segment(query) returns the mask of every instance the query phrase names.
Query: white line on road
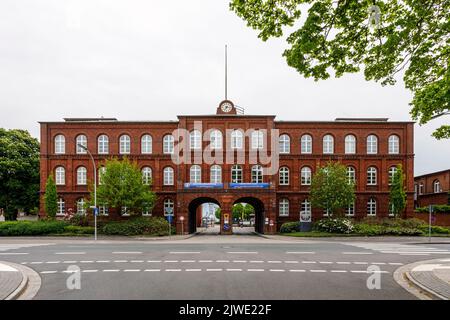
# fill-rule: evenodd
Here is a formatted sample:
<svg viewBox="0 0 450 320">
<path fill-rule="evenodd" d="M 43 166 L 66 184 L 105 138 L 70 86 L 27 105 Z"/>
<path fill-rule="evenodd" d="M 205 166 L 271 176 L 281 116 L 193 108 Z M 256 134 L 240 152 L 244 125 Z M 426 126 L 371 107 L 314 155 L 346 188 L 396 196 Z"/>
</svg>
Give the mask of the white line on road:
<svg viewBox="0 0 450 320">
<path fill-rule="evenodd" d="M 116 252 L 112 252 L 112 254 L 142 254 L 142 252 L 136 251 L 114 251 Z"/>
<path fill-rule="evenodd" d="M 87 261 L 86 260 L 84 261 L 80 261 L 80 263 L 93 263 L 95 262 L 91 260 Z"/>
<path fill-rule="evenodd" d="M 187 269 L 184 271 L 191 272 L 200 272 L 203 270 L 201 269 Z"/>
<path fill-rule="evenodd" d="M 31 262 L 31 264 L 41 264 L 44 262 L 39 262 L 41 261 L 37 262 Z"/>
<path fill-rule="evenodd" d="M 241 269 L 226 269 L 226 271 L 231 272 L 238 272 L 243 270 Z"/>
<path fill-rule="evenodd" d="M 27 255 L 30 253 L 15 252 L 0 252 L 0 255 Z"/>
<path fill-rule="evenodd" d="M 332 273 L 345 273 L 348 271 L 346 270 L 331 270 Z"/>
<path fill-rule="evenodd" d="M 141 260 L 132 260 L 129 262 L 134 263 L 142 263 L 145 261 Z"/>
<path fill-rule="evenodd" d="M 332 264 L 332 262 L 326 261 L 319 261 L 320 264 Z"/>
<path fill-rule="evenodd" d="M 227 260 L 216 260 L 217 263 L 228 263 L 231 261 Z"/>
<path fill-rule="evenodd" d="M 145 269 L 144 272 L 158 272 L 162 270 L 159 269 Z"/>
<path fill-rule="evenodd" d="M 99 260 L 97 261 L 95 262 L 97 263 L 110 263 L 110 260 Z"/>
<path fill-rule="evenodd" d="M 125 272 L 140 272 L 140 269 L 124 269 L 126 270 L 122 270 Z"/>
<path fill-rule="evenodd" d="M 83 255 L 87 253 L 85 252 L 57 252 L 53 254 L 60 255 Z"/>
<path fill-rule="evenodd" d="M 48 264 L 57 264 L 61 262 L 59 261 L 49 261 L 44 263 Z"/>
<path fill-rule="evenodd" d="M 376 265 L 384 265 L 387 263 L 383 262 L 372 262 L 369 264 Z"/>
<path fill-rule="evenodd" d="M 94 273 L 98 271 L 99 270 L 82 270 L 83 273 Z"/>
<path fill-rule="evenodd" d="M 195 260 L 181 260 L 182 263 L 195 263 Z"/>
<path fill-rule="evenodd" d="M 182 270 L 180 269 L 167 269 L 164 271 L 169 272 L 178 272 Z"/>
<path fill-rule="evenodd" d="M 288 254 L 315 254 L 315 252 L 305 251 L 301 252 L 303 251 L 289 251 L 285 253 Z"/>
<path fill-rule="evenodd" d="M 370 252 L 342 252 L 342 254 L 347 255 L 371 255 L 374 253 Z"/>
<path fill-rule="evenodd" d="M 318 269 L 320 270 L 310 270 L 310 272 L 315 273 L 324 273 L 328 271 L 326 270 Z"/>
<path fill-rule="evenodd" d="M 369 263 L 367 262 L 353 262 L 353 264 L 358 265 L 366 265 Z"/>
<path fill-rule="evenodd" d="M 42 271 L 39 273 L 44 274 L 50 274 L 57 273 L 57 271 Z"/>
<path fill-rule="evenodd" d="M 306 270 L 300 269 L 290 269 L 289 272 L 306 272 Z"/>
<path fill-rule="evenodd" d="M 217 269 L 206 269 L 207 272 L 216 272 L 223 271 L 223 269 L 219 269 L 221 268 Z"/>
<path fill-rule="evenodd" d="M 296 261 L 285 261 L 286 264 L 297 264 L 300 262 Z"/>
<path fill-rule="evenodd" d="M 252 260 L 248 262 L 252 263 L 262 263 L 265 261 L 257 260 Z"/>
<path fill-rule="evenodd" d="M 68 264 L 73 264 L 77 262 L 78 261 L 63 261 L 63 263 Z"/>
<path fill-rule="evenodd" d="M 393 262 L 391 262 L 387 264 L 391 265 L 403 265 L 403 263 Z"/>
<path fill-rule="evenodd" d="M 258 252 L 253 252 L 255 251 L 251 252 L 250 251 L 244 252 L 246 251 L 238 252 L 235 251 L 231 252 L 226 252 L 229 254 L 258 254 Z"/>
<path fill-rule="evenodd" d="M 172 251 L 174 252 L 170 252 L 170 254 L 200 254 L 200 252 L 198 251 L 191 251 L 193 252 L 185 251 Z"/>
<path fill-rule="evenodd" d="M 314 264 L 317 262 L 315 261 L 302 261 L 303 264 Z"/>
<path fill-rule="evenodd" d="M 247 269 L 248 272 L 262 272 L 265 270 L 263 269 Z"/>
<path fill-rule="evenodd" d="M 150 260 L 146 261 L 149 263 L 161 263 L 161 260 Z"/>
<path fill-rule="evenodd" d="M 197 262 L 202 263 L 211 263 L 214 261 L 210 260 L 200 260 Z"/>
<path fill-rule="evenodd" d="M 107 269 L 103 270 L 103 272 L 118 272 L 121 270 L 117 269 Z"/>
<path fill-rule="evenodd" d="M 128 262 L 128 260 L 114 260 L 114 263 L 124 263 Z"/>
<path fill-rule="evenodd" d="M 178 260 L 164 260 L 164 263 L 178 263 Z"/>
<path fill-rule="evenodd" d="M 283 269 L 269 269 L 270 272 L 285 272 L 285 270 Z"/>
<path fill-rule="evenodd" d="M 248 261 L 244 260 L 233 260 L 233 263 L 245 263 Z"/>
<path fill-rule="evenodd" d="M 271 264 L 276 263 L 281 263 L 281 261 L 275 261 L 271 260 L 273 261 L 266 261 L 269 263 L 273 263 Z"/>
<path fill-rule="evenodd" d="M 348 262 L 335 262 L 338 264 L 343 264 L 348 265 L 352 263 Z"/>
</svg>

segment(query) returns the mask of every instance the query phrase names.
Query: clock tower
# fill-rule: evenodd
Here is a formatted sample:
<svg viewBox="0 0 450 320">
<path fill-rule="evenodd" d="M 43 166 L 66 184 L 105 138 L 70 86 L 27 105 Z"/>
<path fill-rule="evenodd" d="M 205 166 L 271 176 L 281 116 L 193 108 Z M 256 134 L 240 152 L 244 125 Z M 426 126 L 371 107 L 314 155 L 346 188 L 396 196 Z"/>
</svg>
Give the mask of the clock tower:
<svg viewBox="0 0 450 320">
<path fill-rule="evenodd" d="M 224 101 L 220 102 L 219 106 L 217 109 L 217 114 L 230 114 L 234 115 L 237 114 L 236 108 L 235 107 L 233 103 L 229 100 L 222 100 Z"/>
</svg>

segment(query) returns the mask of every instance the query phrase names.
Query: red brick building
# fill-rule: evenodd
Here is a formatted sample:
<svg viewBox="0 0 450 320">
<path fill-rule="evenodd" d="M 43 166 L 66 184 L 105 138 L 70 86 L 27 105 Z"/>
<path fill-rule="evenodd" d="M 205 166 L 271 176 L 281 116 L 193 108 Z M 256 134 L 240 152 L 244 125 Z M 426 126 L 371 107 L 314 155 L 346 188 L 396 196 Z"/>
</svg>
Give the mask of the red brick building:
<svg viewBox="0 0 450 320">
<path fill-rule="evenodd" d="M 413 122 L 392 122 L 385 119 L 337 119 L 333 121 L 277 121 L 273 115 L 242 115 L 230 101 L 223 101 L 214 115 L 178 115 L 178 121 L 118 121 L 114 119 L 66 119 L 62 122 L 41 122 L 41 195 L 43 195 L 47 178 L 51 172 L 55 176 L 59 198 L 58 205 L 60 215 L 70 209 L 84 214 L 83 204 L 89 195 L 87 184 L 93 182 L 93 167 L 88 154 L 76 144 L 86 145 L 95 159 L 99 172 L 105 159 L 125 156 L 136 161 L 143 172 L 144 179 L 151 177 L 153 188 L 159 199 L 153 211 L 143 213 L 157 215 L 173 212 L 178 231 L 194 232 L 198 222 L 198 209 L 201 204 L 211 202 L 220 206 L 224 216 L 231 213 L 232 205 L 241 202 L 249 203 L 256 208 L 256 231 L 263 233 L 274 233 L 285 221 L 299 221 L 300 212 L 311 212 L 313 221 L 324 216 L 323 210 L 312 208 L 308 199 L 312 173 L 329 161 L 340 161 L 347 166 L 349 177 L 356 181 L 356 203 L 346 211 L 349 216 L 360 218 L 368 216 L 389 217 L 389 178 L 398 164 L 402 164 L 406 175 L 407 199 L 406 215 L 411 216 L 414 208 L 413 145 Z M 200 155 L 199 164 L 175 163 L 173 159 L 178 143 L 179 131 L 190 133 L 179 145 L 186 146 L 183 156 L 206 153 L 213 157 L 227 158 L 227 150 L 232 150 L 232 160 L 221 163 L 205 163 Z M 265 175 L 265 168 L 269 167 L 260 156 L 254 164 L 250 160 L 254 150 L 264 150 L 268 155 L 279 154 L 279 163 L 274 174 Z M 101 219 L 115 219 L 122 215 L 106 207 L 100 207 Z M 42 200 L 40 214 L 45 215 Z"/>
<path fill-rule="evenodd" d="M 432 205 L 443 205 L 450 204 L 450 169 L 431 173 L 415 177 L 414 181 L 415 199 L 416 207 L 422 207 Z"/>
</svg>

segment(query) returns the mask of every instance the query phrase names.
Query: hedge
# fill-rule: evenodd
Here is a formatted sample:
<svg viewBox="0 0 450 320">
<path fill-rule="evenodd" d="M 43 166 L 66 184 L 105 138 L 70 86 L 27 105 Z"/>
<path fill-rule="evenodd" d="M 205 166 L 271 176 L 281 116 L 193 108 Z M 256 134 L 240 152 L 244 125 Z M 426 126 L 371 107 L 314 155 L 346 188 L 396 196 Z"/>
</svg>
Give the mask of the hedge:
<svg viewBox="0 0 450 320">
<path fill-rule="evenodd" d="M 450 205 L 434 205 L 433 208 L 433 212 L 436 213 L 450 213 Z M 428 213 L 429 211 L 429 207 L 427 206 L 425 207 L 420 207 L 415 209 L 416 212 L 423 213 Z"/>
<path fill-rule="evenodd" d="M 0 223 L 0 236 L 29 236 L 44 235 L 53 234 L 64 233 L 65 229 L 68 225 L 68 223 L 63 221 L 9 221 Z"/>
<path fill-rule="evenodd" d="M 300 231 L 300 223 L 298 222 L 286 222 L 285 224 L 284 222 L 280 228 L 280 232 L 283 233 L 289 233 L 296 232 Z"/>
<path fill-rule="evenodd" d="M 168 222 L 164 218 L 158 217 L 136 217 L 138 218 L 133 218 L 127 221 L 119 221 L 109 222 L 104 225 L 101 229 L 102 233 L 109 235 L 121 235 L 125 236 L 140 235 L 147 235 L 162 236 L 168 234 L 169 226 Z"/>
</svg>

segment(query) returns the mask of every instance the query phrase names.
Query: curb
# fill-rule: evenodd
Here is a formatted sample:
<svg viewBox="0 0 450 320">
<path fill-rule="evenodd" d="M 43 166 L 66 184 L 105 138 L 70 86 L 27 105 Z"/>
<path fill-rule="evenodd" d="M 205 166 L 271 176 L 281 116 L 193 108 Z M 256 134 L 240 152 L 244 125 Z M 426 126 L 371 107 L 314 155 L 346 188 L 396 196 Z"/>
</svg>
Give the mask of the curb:
<svg viewBox="0 0 450 320">
<path fill-rule="evenodd" d="M 9 262 L 2 261 L 0 262 L 12 267 L 18 270 L 22 275 L 22 280 L 18 287 L 10 294 L 3 300 L 31 300 L 37 293 L 40 288 L 41 284 L 41 279 L 39 275 L 35 271 L 28 267 Z"/>
<path fill-rule="evenodd" d="M 424 291 L 441 300 L 448 300 L 447 298 L 441 295 L 425 286 L 420 283 L 413 278 L 410 274 L 410 272 L 405 272 L 405 277 L 414 285 Z"/>
</svg>

